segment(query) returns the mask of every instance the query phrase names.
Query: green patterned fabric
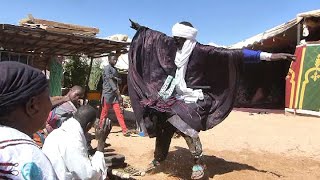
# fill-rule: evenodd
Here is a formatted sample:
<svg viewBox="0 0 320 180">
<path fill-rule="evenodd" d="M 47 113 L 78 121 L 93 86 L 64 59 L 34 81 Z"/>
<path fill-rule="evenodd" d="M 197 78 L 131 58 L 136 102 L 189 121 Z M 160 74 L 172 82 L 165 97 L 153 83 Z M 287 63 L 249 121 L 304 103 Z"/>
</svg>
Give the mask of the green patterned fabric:
<svg viewBox="0 0 320 180">
<path fill-rule="evenodd" d="M 62 84 L 63 72 L 63 68 L 61 63 L 57 61 L 55 57 L 53 57 L 50 62 L 50 79 L 49 84 L 50 92 L 50 96 L 61 96 L 62 94 Z"/>
<path fill-rule="evenodd" d="M 319 101 L 320 93 L 320 45 L 307 45 L 305 55 L 302 66 L 301 76 L 301 80 L 299 84 L 300 93 L 298 101 L 298 109 L 309 110 L 315 111 L 318 112 L 320 111 L 320 99 Z"/>
</svg>

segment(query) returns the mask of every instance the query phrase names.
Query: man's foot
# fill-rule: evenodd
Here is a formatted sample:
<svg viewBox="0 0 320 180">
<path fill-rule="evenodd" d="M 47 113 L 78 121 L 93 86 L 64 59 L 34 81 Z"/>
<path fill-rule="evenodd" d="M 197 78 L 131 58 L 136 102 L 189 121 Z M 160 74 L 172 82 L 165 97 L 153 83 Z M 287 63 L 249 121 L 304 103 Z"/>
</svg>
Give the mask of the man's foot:
<svg viewBox="0 0 320 180">
<path fill-rule="evenodd" d="M 198 165 L 194 165 L 192 168 L 192 172 L 191 179 L 201 179 L 204 175 L 205 170 L 205 166 L 203 165 L 196 164 Z"/>
<path fill-rule="evenodd" d="M 131 133 L 127 131 L 128 132 L 126 132 L 122 134 L 126 137 L 130 137 L 130 135 Z"/>
<path fill-rule="evenodd" d="M 147 173 L 151 171 L 157 167 L 158 166 L 160 166 L 160 162 L 156 160 L 153 160 L 147 167 L 145 170 L 145 173 Z"/>
</svg>

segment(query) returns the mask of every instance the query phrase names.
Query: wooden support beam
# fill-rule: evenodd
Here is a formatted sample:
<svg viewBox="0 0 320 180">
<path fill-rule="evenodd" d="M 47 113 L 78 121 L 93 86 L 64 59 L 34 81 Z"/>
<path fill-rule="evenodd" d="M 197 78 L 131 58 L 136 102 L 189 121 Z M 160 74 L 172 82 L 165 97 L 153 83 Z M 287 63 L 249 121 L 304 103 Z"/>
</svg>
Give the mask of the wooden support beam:
<svg viewBox="0 0 320 180">
<path fill-rule="evenodd" d="M 300 43 L 301 37 L 301 22 L 299 22 L 297 26 L 297 45 L 301 44 Z"/>
<path fill-rule="evenodd" d="M 7 42 L 9 43 L 3 44 L 3 48 L 9 50 L 9 49 L 13 49 L 15 52 L 16 50 L 21 52 L 21 51 L 25 50 L 30 51 L 41 51 L 41 49 L 51 49 L 54 47 L 52 46 L 43 45 L 39 46 L 33 46 L 30 44 L 24 44 L 22 45 L 15 42 Z M 69 50 L 64 47 L 56 47 L 55 49 L 58 51 L 62 51 Z M 24 47 L 29 46 L 29 48 L 27 49 Z"/>
<path fill-rule="evenodd" d="M 91 57 L 90 58 L 90 63 L 88 75 L 86 80 L 85 95 L 85 101 L 87 98 L 87 94 L 90 89 L 89 87 L 89 83 L 92 67 L 93 63 L 93 59 L 95 58 Z"/>
<path fill-rule="evenodd" d="M 77 40 L 93 41 L 98 41 L 110 44 L 111 45 L 119 45 L 121 46 L 128 45 L 131 43 L 125 42 L 118 42 L 105 39 L 100 39 L 92 37 L 85 37 L 81 36 L 71 35 L 60 33 L 49 32 L 42 29 L 32 29 L 24 27 L 18 27 L 13 25 L 4 24 L 2 25 L 2 29 L 0 29 L 0 31 L 15 31 L 29 33 L 35 34 L 40 33 L 44 33 L 48 36 L 64 37 L 65 38 Z"/>
</svg>

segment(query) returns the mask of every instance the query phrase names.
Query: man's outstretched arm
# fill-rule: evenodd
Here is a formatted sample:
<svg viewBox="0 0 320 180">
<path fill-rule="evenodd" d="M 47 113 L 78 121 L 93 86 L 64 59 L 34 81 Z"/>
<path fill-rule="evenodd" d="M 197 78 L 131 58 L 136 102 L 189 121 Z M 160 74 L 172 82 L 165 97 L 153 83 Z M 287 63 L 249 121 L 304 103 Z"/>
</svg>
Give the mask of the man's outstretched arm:
<svg viewBox="0 0 320 180">
<path fill-rule="evenodd" d="M 131 26 L 129 26 L 133 29 L 138 30 L 141 26 L 141 25 L 135 22 L 130 19 L 128 20 L 131 22 Z"/>
<path fill-rule="evenodd" d="M 209 52 L 210 56 L 221 57 L 225 57 L 232 53 L 242 53 L 244 63 L 258 63 L 262 61 L 275 61 L 284 60 L 295 61 L 296 58 L 295 55 L 290 54 L 286 53 L 270 53 L 259 51 L 252 50 L 246 49 L 230 49 L 218 47 L 208 46 L 206 46 L 206 48 Z"/>
<path fill-rule="evenodd" d="M 245 63 L 256 63 L 262 61 L 275 61 L 284 60 L 295 61 L 296 58 L 295 55 L 290 54 L 286 53 L 270 53 L 259 51 L 250 50 L 246 49 L 243 49 L 242 51 Z"/>
</svg>

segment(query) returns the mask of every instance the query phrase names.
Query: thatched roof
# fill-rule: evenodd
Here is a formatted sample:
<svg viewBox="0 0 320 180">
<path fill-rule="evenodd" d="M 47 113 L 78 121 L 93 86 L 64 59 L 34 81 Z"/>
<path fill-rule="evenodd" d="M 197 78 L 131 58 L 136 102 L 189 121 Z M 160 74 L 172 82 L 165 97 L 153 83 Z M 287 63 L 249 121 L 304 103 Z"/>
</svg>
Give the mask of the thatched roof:
<svg viewBox="0 0 320 180">
<path fill-rule="evenodd" d="M 287 22 L 265 31 L 261 33 L 244 40 L 228 47 L 232 49 L 242 48 L 246 48 L 257 49 L 272 52 L 290 50 L 294 51 L 296 45 L 301 42 L 297 42 L 297 34 L 302 35 L 302 25 L 299 30 L 298 24 L 311 18 L 315 20 L 319 21 L 320 17 L 320 10 L 315 10 L 307 12 L 296 15 L 297 17 Z M 320 27 L 316 27 L 317 30 L 315 31 L 316 35 L 320 30 Z"/>
<path fill-rule="evenodd" d="M 90 27 L 64 23 L 53 21 L 41 19 L 34 18 L 30 13 L 27 18 L 23 18 L 23 19 L 19 21 L 19 25 L 27 27 L 44 29 L 50 32 L 55 32 L 69 34 L 76 35 L 89 36 L 93 37 L 97 34 L 99 33 L 99 29 L 97 28 Z"/>
<path fill-rule="evenodd" d="M 56 32 L 52 32 L 39 28 L 34 29 L 27 27 L 18 26 L 7 24 L 0 24 L 0 46 L 1 50 L 10 52 L 34 54 L 35 55 L 43 55 L 47 56 L 56 55 L 68 56 L 77 55 L 87 55 L 91 57 L 98 57 L 107 53 L 112 53 L 113 51 L 117 51 L 117 53 L 123 53 L 127 52 L 127 47 L 129 43 L 96 38 L 94 37 L 88 37 L 70 34 L 60 33 Z"/>
</svg>

